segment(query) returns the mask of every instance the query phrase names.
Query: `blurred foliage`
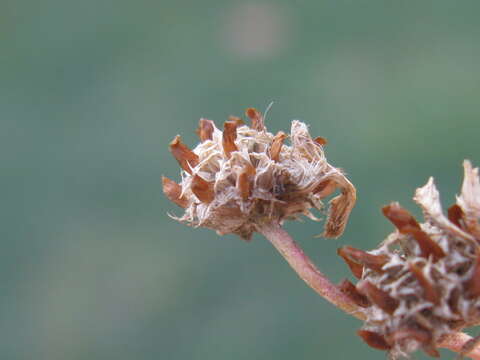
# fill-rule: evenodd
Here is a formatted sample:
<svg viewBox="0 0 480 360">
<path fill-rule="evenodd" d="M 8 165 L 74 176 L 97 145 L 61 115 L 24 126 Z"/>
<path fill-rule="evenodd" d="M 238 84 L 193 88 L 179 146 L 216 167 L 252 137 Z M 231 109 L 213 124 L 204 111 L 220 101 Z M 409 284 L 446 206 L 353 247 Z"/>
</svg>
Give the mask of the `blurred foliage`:
<svg viewBox="0 0 480 360">
<path fill-rule="evenodd" d="M 344 243 L 370 250 L 393 229 L 380 214 L 379 207 L 395 199 L 419 214 L 411 199 L 414 189 L 435 176 L 446 206 L 452 201 L 461 181 L 461 161 L 467 157 L 480 166 L 479 140 L 480 50 L 479 1 L 424 1 L 420 2 L 352 1 L 171 1 L 53 0 L 33 1 L 3 0 L 0 5 L 0 105 L 2 220 L 0 323 L 1 359 L 141 359 L 385 359 L 385 354 L 368 348 L 354 334 L 360 323 L 330 306 L 306 287 L 260 236 L 248 244 L 229 236 L 221 238 L 209 230 L 188 228 L 168 218 L 166 212 L 180 213 L 161 193 L 160 174 L 179 179 L 178 168 L 167 149 L 168 142 L 179 132 L 191 147 L 197 140 L 193 130 L 201 116 L 221 123 L 229 114 L 241 114 L 248 105 L 264 109 L 271 100 L 275 101 L 266 123 L 273 132 L 287 128 L 295 117 L 310 123 L 312 134 L 328 137 L 327 156 L 334 165 L 344 168 L 358 188 L 359 199 L 346 234 L 338 240 L 313 239 L 323 225 L 309 221 L 286 225 L 325 272 L 337 281 L 350 275 L 334 251 Z"/>
</svg>

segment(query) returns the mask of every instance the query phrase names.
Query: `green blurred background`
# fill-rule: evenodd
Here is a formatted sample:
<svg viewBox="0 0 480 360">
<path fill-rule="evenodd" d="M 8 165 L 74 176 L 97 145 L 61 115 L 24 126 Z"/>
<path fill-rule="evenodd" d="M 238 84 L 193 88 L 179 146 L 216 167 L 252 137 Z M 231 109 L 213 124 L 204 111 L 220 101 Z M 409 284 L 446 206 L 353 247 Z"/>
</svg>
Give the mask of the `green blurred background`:
<svg viewBox="0 0 480 360">
<path fill-rule="evenodd" d="M 298 279 L 267 241 L 257 235 L 250 244 L 230 236 L 220 237 L 210 230 L 189 228 L 168 218 L 166 212 L 181 213 L 162 196 L 160 174 L 179 180 L 179 170 L 166 145 L 178 132 L 191 147 L 198 141 L 194 133 L 199 117 L 213 118 L 219 125 L 229 114 L 241 115 L 248 105 L 263 109 L 274 100 L 267 124 L 272 132 L 288 128 L 292 118 L 309 122 L 312 134 L 328 138 L 327 155 L 331 163 L 345 169 L 358 189 L 358 201 L 345 235 L 338 240 L 314 239 L 324 225 L 309 221 L 287 224 L 287 228 L 323 270 L 337 282 L 350 275 L 335 250 L 344 243 L 370 250 L 393 229 L 378 208 L 395 199 L 419 215 L 411 199 L 415 188 L 425 183 L 430 174 L 436 178 L 445 206 L 452 202 L 462 180 L 461 160 L 468 157 L 479 166 L 480 25 L 478 1 L 244 1 L 2 0 L 0 4 L 0 167 L 2 235 L 0 257 L 0 359 L 117 359 L 207 360 L 222 359 L 385 359 L 385 354 L 366 347 L 354 333 L 361 324 L 326 303 Z"/>
</svg>

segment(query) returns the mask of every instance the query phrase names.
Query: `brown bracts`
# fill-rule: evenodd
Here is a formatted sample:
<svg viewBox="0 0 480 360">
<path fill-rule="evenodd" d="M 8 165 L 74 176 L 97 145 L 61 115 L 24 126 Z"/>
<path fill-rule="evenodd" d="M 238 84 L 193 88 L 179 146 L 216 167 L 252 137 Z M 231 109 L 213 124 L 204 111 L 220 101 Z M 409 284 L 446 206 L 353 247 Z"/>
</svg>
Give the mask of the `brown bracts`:
<svg viewBox="0 0 480 360">
<path fill-rule="evenodd" d="M 366 343 L 375 348 L 388 351 L 393 359 L 404 356 L 418 349 L 433 357 L 439 357 L 437 349 L 445 336 L 455 333 L 465 327 L 480 323 L 480 250 L 474 230 L 480 216 L 480 186 L 477 169 L 473 169 L 469 162 L 464 162 L 465 177 L 461 192 L 456 204 L 449 208 L 447 216 L 443 215 L 438 192 L 432 179 L 416 191 L 414 199 L 424 212 L 425 222 L 421 224 L 406 210 L 395 202 L 383 208 L 383 214 L 398 228 L 372 252 L 366 252 L 345 246 L 338 251 L 356 276 L 362 278 L 354 289 L 369 300 L 370 306 L 361 306 L 358 297 L 355 302 L 366 319 L 364 327 L 359 333 Z M 349 283 L 343 283 L 339 288 L 353 300 L 357 294 Z"/>
<path fill-rule="evenodd" d="M 456 204 L 455 204 L 448 208 L 448 219 L 455 225 L 459 228 L 463 229 L 464 227 L 464 221 L 463 219 L 464 215 L 462 210 L 461 207 Z"/>
<path fill-rule="evenodd" d="M 272 144 L 270 148 L 270 158 L 278 163 L 279 157 L 283 143 L 287 136 L 284 132 L 280 131 L 275 135 L 275 136 L 272 142 Z"/>
<path fill-rule="evenodd" d="M 380 350 L 389 350 L 391 349 L 391 345 L 387 343 L 383 335 L 380 334 L 372 331 L 364 330 L 358 330 L 357 333 L 370 347 Z"/>
<path fill-rule="evenodd" d="M 406 229 L 416 228 L 417 229 L 421 229 L 418 223 L 412 215 L 406 210 L 400 206 L 398 202 L 394 202 L 382 208 L 382 211 L 385 217 L 387 217 L 397 228 L 401 233 L 404 233 Z"/>
<path fill-rule="evenodd" d="M 338 187 L 338 184 L 331 180 L 326 180 L 318 185 L 313 191 L 313 193 L 317 194 L 322 197 L 326 197 L 330 195 L 335 192 Z"/>
<path fill-rule="evenodd" d="M 385 255 L 374 255 L 352 247 L 350 246 L 345 246 L 337 250 L 337 252 L 341 257 L 362 265 L 380 273 L 383 272 L 382 267 L 389 261 L 389 257 Z"/>
<path fill-rule="evenodd" d="M 409 268 L 411 272 L 423 290 L 423 295 L 426 300 L 433 303 L 437 305 L 440 303 L 440 295 L 434 284 L 428 279 L 423 272 L 423 269 L 414 263 L 410 263 Z"/>
<path fill-rule="evenodd" d="M 323 146 L 327 145 L 328 142 L 326 138 L 322 137 L 318 136 L 320 137 L 316 137 L 314 140 L 317 144 Z"/>
<path fill-rule="evenodd" d="M 422 257 L 428 258 L 431 254 L 435 262 L 446 255 L 438 244 L 430 238 L 430 236 L 423 231 L 418 223 L 412 215 L 408 211 L 404 209 L 397 203 L 392 203 L 382 209 L 383 214 L 393 223 L 402 234 L 409 234 L 416 240 L 422 252 Z"/>
<path fill-rule="evenodd" d="M 178 134 L 170 144 L 170 151 L 181 167 L 184 170 L 190 174 L 192 174 L 192 169 L 197 165 L 199 161 L 199 157 L 185 145 L 181 142 L 181 138 Z"/>
<path fill-rule="evenodd" d="M 324 198 L 338 192 L 329 202 L 323 236 L 335 238 L 342 234 L 356 198 L 356 190 L 342 172 L 327 162 L 323 148 L 326 142 L 323 138 L 312 139 L 304 122 L 293 120 L 289 135 L 279 131 L 275 136 L 265 128 L 264 117 L 259 111 L 251 108 L 246 111 L 250 126 L 244 124 L 242 119 L 231 117 L 220 131 L 211 120 L 200 119 L 198 131 L 200 142 L 191 150 L 176 136 L 169 148 L 182 169 L 180 184 L 166 178 L 162 179 L 163 189 L 167 198 L 184 209 L 183 216 L 174 218 L 191 226 L 213 228 L 219 235 L 234 234 L 248 241 L 256 231 L 265 236 L 306 283 L 320 295 L 337 307 L 366 322 L 358 334 L 370 347 L 388 351 L 390 360 L 407 356 L 417 350 L 424 350 L 429 356 L 438 357 L 437 347 L 446 347 L 458 352 L 471 350 L 467 335 L 459 332 L 466 327 L 480 324 L 480 181 L 477 170 L 468 161 L 464 162 L 465 176 L 461 191 L 454 206 L 444 216 L 438 192 L 432 178 L 415 193 L 414 201 L 421 207 L 425 221 L 420 223 L 396 202 L 381 209 L 396 228 L 375 250 L 365 251 L 348 246 L 339 249 L 338 253 L 345 261 L 359 282 L 355 284 L 347 280 L 336 286 L 318 269 L 281 226 L 284 221 L 305 215 L 317 221 L 311 209 L 325 210 Z M 480 359 L 480 350 L 472 349 L 478 353 L 471 358 Z"/>
<path fill-rule="evenodd" d="M 204 119 L 203 118 L 199 120 L 199 126 L 196 132 L 199 137 L 201 142 L 214 139 L 213 138 L 213 134 L 215 127 L 215 126 L 212 120 Z"/>
<path fill-rule="evenodd" d="M 366 279 L 357 285 L 357 289 L 360 293 L 364 295 L 373 303 L 388 314 L 392 315 L 399 305 L 399 301 L 391 296 L 388 292 L 379 288 Z"/>
<path fill-rule="evenodd" d="M 237 137 L 237 124 L 232 121 L 228 121 L 224 123 L 224 128 L 222 140 L 223 148 L 226 157 L 230 159 L 231 152 L 236 151 L 238 150 L 237 145 L 236 147 L 235 141 Z"/>
<path fill-rule="evenodd" d="M 337 254 L 342 257 L 350 269 L 352 273 L 357 279 L 361 279 L 362 278 L 363 270 L 363 265 L 359 263 L 354 261 L 342 250 L 344 248 L 341 248 L 337 250 Z"/>
<path fill-rule="evenodd" d="M 246 116 L 251 119 L 251 128 L 257 131 L 264 131 L 265 129 L 264 121 L 263 116 L 261 112 L 254 108 L 248 108 L 245 112 Z"/>
<path fill-rule="evenodd" d="M 364 308 L 366 308 L 371 305 L 371 303 L 366 296 L 360 293 L 356 288 L 354 284 L 349 281 L 349 280 L 346 279 L 342 281 L 342 282 L 339 286 L 340 290 L 346 295 L 358 306 Z"/>
<path fill-rule="evenodd" d="M 239 191 L 240 195 L 243 200 L 247 200 L 251 193 L 251 180 L 253 176 L 254 176 L 256 171 L 254 167 L 250 165 L 246 165 L 241 171 L 238 175 L 236 183 L 237 190 Z"/>
<path fill-rule="evenodd" d="M 412 236 L 418 244 L 421 250 L 421 256 L 425 258 L 432 256 L 433 261 L 435 262 L 444 257 L 446 253 L 442 249 L 427 233 L 420 229 L 413 227 L 406 226 L 404 229 L 404 233 Z"/>
<path fill-rule="evenodd" d="M 477 243 L 480 243 L 480 188 L 479 169 L 473 167 L 469 160 L 464 160 L 464 180 L 462 185 L 461 194 L 457 198 L 457 203 L 462 210 L 465 229 L 468 232 L 476 239 Z"/>
<path fill-rule="evenodd" d="M 193 226 L 202 226 L 214 229 L 219 234 L 235 233 L 244 239 L 250 239 L 258 224 L 267 220 L 281 223 L 288 219 L 294 219 L 302 215 L 318 220 L 311 212 L 312 209 L 323 210 L 328 207 L 324 237 L 338 237 L 343 232 L 350 212 L 356 200 L 355 189 L 341 171 L 328 163 L 321 146 L 312 139 L 305 124 L 295 120 L 292 123 L 290 134 L 280 131 L 275 135 L 266 130 L 262 113 L 252 107 L 245 112 L 250 121 L 245 124 L 242 119 L 232 116 L 224 124 L 222 130 L 218 129 L 212 120 L 200 119 L 197 131 L 200 141 L 191 151 L 177 136 L 170 145 L 171 152 L 184 171 L 181 183 L 176 186 L 164 181 L 167 198 L 186 209 L 184 215 L 175 219 Z M 342 194 L 332 199 L 329 207 L 321 201 L 338 189 Z M 290 145 L 285 142 L 290 139 Z"/>
<path fill-rule="evenodd" d="M 209 182 L 208 182 L 196 174 L 192 179 L 191 188 L 192 191 L 198 199 L 202 202 L 207 204 L 212 202 L 214 198 L 214 184 Z"/>
<path fill-rule="evenodd" d="M 186 198 L 181 195 L 182 191 L 182 187 L 178 184 L 172 180 L 167 178 L 167 177 L 162 176 L 162 180 L 163 190 L 164 193 L 170 201 L 174 202 L 174 203 L 183 208 L 186 208 L 188 205 L 188 201 Z"/>
<path fill-rule="evenodd" d="M 246 124 L 245 123 L 244 120 L 239 117 L 231 115 L 228 118 L 228 120 L 233 122 L 239 127 Z"/>
</svg>

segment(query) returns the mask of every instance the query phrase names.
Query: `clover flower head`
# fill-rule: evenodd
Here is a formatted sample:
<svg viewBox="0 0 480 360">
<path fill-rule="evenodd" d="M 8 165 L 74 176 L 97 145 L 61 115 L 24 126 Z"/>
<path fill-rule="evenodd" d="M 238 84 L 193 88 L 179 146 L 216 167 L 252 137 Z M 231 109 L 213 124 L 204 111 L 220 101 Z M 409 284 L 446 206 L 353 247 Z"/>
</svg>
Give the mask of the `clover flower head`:
<svg viewBox="0 0 480 360">
<path fill-rule="evenodd" d="M 313 208 L 320 210 L 324 209 L 323 199 L 339 189 L 341 193 L 330 201 L 324 236 L 329 237 L 337 237 L 342 233 L 356 198 L 355 189 L 341 171 L 328 163 L 323 150 L 326 140 L 320 137 L 314 139 L 310 136 L 307 126 L 298 120 L 293 120 L 289 136 L 281 131 L 275 135 L 267 131 L 262 113 L 250 107 L 245 113 L 251 121 L 251 126 L 246 125 L 241 118 L 231 116 L 224 124 L 223 130 L 218 129 L 212 120 L 200 119 L 197 133 L 201 142 L 192 150 L 182 143 L 179 135 L 170 143 L 170 150 L 182 169 L 181 175 L 182 179 L 179 184 L 167 178 L 163 177 L 163 190 L 167 197 L 186 211 L 182 216 L 173 218 L 189 225 L 207 227 L 215 230 L 219 235 L 233 233 L 248 241 L 256 230 L 258 225 L 267 220 L 282 223 L 287 219 L 294 219 L 303 214 L 317 221 L 318 219 L 309 211 Z M 289 138 L 291 145 L 284 144 Z"/>
<path fill-rule="evenodd" d="M 438 192 L 432 178 L 415 193 L 414 200 L 422 209 L 426 222 L 419 224 L 411 214 L 397 203 L 393 203 L 383 208 L 384 214 L 397 228 L 377 249 L 366 252 L 347 246 L 340 248 L 338 253 L 346 262 L 359 281 L 355 286 L 346 279 L 341 285 L 342 291 L 355 301 L 366 320 L 364 326 L 358 333 L 369 345 L 375 348 L 389 351 L 392 357 L 406 356 L 417 349 L 422 349 L 431 356 L 438 357 L 437 345 L 443 336 L 480 322 L 480 186 L 478 168 L 474 169 L 469 161 L 464 161 L 465 174 L 461 192 L 455 204 L 448 209 L 447 215 L 443 214 Z"/>
</svg>

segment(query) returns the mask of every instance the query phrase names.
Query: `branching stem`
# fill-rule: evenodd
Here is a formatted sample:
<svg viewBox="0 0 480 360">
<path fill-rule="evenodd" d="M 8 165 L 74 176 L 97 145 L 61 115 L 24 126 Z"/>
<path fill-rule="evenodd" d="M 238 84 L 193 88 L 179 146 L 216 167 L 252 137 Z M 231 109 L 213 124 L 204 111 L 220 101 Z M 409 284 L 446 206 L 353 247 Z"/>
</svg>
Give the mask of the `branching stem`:
<svg viewBox="0 0 480 360">
<path fill-rule="evenodd" d="M 259 226 L 258 231 L 266 237 L 285 259 L 302 280 L 306 282 L 314 291 L 337 307 L 351 315 L 363 320 L 364 318 L 363 313 L 358 311 L 358 306 L 348 297 L 320 271 L 317 268 L 310 259 L 284 229 L 277 223 L 268 222 Z"/>
<path fill-rule="evenodd" d="M 364 321 L 363 313 L 359 312 L 356 304 L 354 303 L 314 265 L 310 259 L 290 236 L 279 224 L 270 222 L 258 227 L 258 231 L 266 237 L 285 259 L 302 280 L 316 292 L 321 296 L 340 309 Z M 437 345 L 438 347 L 445 348 L 457 353 L 461 354 L 465 347 L 473 338 L 466 334 L 461 332 L 446 335 Z M 480 360 L 480 347 L 476 347 L 464 355 L 474 360 Z"/>
</svg>

